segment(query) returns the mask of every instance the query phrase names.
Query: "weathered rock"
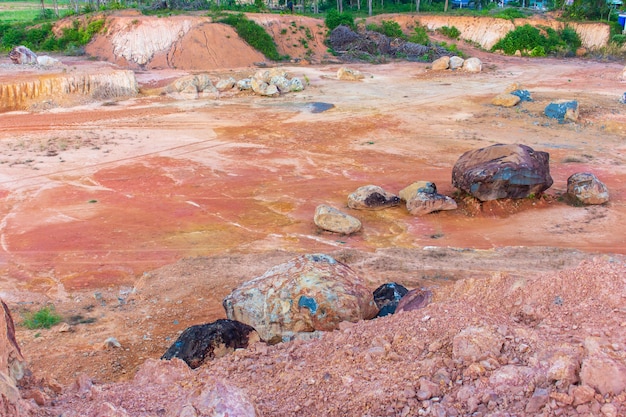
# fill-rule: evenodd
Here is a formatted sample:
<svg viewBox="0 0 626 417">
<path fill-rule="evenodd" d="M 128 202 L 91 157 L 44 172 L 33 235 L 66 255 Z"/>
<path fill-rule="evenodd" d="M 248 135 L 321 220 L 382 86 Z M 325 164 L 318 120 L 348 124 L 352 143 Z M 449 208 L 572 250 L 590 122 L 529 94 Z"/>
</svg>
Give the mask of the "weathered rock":
<svg viewBox="0 0 626 417">
<path fill-rule="evenodd" d="M 37 55 L 32 51 L 28 48 L 22 45 L 15 47 L 10 51 L 8 55 L 11 60 L 14 64 L 22 64 L 20 65 L 29 64 L 37 64 Z"/>
<path fill-rule="evenodd" d="M 516 89 L 510 92 L 510 94 L 511 94 L 519 97 L 521 102 L 532 102 L 533 100 L 529 91 L 528 90 L 520 89 Z"/>
<path fill-rule="evenodd" d="M 59 60 L 46 55 L 40 56 L 42 55 L 38 56 L 37 57 L 37 64 L 42 66 L 49 67 L 60 65 L 61 63 Z"/>
<path fill-rule="evenodd" d="M 359 187 L 359 188 L 348 196 L 348 207 L 355 209 L 378 210 L 398 205 L 400 201 L 400 198 L 393 194 L 387 192 L 378 186 L 372 185 Z"/>
<path fill-rule="evenodd" d="M 166 417 L 199 417 L 203 416 L 218 417 L 234 416 L 253 417 L 259 415 L 255 406 L 243 391 L 229 384 L 223 380 L 205 375 L 196 375 L 180 360 L 175 358 L 170 361 L 163 361 L 148 359 L 139 369 L 133 381 L 125 386 L 126 391 L 135 391 L 139 393 L 148 393 L 154 398 L 171 398 L 168 402 L 163 404 Z M 94 413 L 91 417 L 101 417 L 101 414 Z"/>
<path fill-rule="evenodd" d="M 580 375 L 581 384 L 590 386 L 603 395 L 611 394 L 617 395 L 626 390 L 626 363 L 623 358 L 615 357 L 613 350 L 610 346 L 606 346 L 601 339 L 593 337 L 587 337 L 584 342 L 587 355 L 583 360 Z"/>
<path fill-rule="evenodd" d="M 448 56 L 443 56 L 433 61 L 431 65 L 432 70 L 446 70 L 449 68 L 450 64 L 450 57 Z"/>
<path fill-rule="evenodd" d="M 478 73 L 482 71 L 482 63 L 480 59 L 475 57 L 473 57 L 465 60 L 463 64 L 462 69 L 467 72 L 474 73 Z"/>
<path fill-rule="evenodd" d="M 534 391 L 532 396 L 527 403 L 525 409 L 526 413 L 536 413 L 540 411 L 549 401 L 550 397 L 549 396 L 549 392 L 547 389 L 538 387 Z"/>
<path fill-rule="evenodd" d="M 457 204 L 455 200 L 450 197 L 437 193 L 417 192 L 407 200 L 406 207 L 410 214 L 415 215 L 425 215 L 436 211 L 453 210 L 457 208 Z"/>
<path fill-rule="evenodd" d="M 547 117 L 553 118 L 558 120 L 562 123 L 566 121 L 576 121 L 579 115 L 578 102 L 575 100 L 558 100 L 547 105 L 544 112 Z"/>
<path fill-rule="evenodd" d="M 431 302 L 432 298 L 432 292 L 429 290 L 419 288 L 421 289 L 414 289 L 410 291 L 401 298 L 396 308 L 396 312 L 407 311 L 411 311 L 423 308 L 427 306 Z"/>
<path fill-rule="evenodd" d="M 409 292 L 408 289 L 401 285 L 393 282 L 380 285 L 373 293 L 374 300 L 379 310 L 377 317 L 381 317 L 395 313 L 399 301 Z"/>
<path fill-rule="evenodd" d="M 244 90 L 252 90 L 251 78 L 246 78 L 238 81 L 237 80 L 237 85 L 236 83 L 238 89 L 243 91 Z"/>
<path fill-rule="evenodd" d="M 339 80 L 356 81 L 360 80 L 364 78 L 364 76 L 360 71 L 353 69 L 352 69 L 345 67 L 340 67 L 337 73 L 337 77 Z"/>
<path fill-rule="evenodd" d="M 570 176 L 567 182 L 567 196 L 573 201 L 588 205 L 594 205 L 603 204 L 609 201 L 609 194 L 608 189 L 605 184 L 600 181 L 594 174 L 582 172 L 584 173 L 576 173 Z"/>
<path fill-rule="evenodd" d="M 278 89 L 275 85 L 271 85 L 257 78 L 252 78 L 251 83 L 252 90 L 257 94 L 262 96 L 275 97 L 280 95 L 280 91 Z"/>
<path fill-rule="evenodd" d="M 236 349 L 245 348 L 249 345 L 259 341 L 259 337 L 256 331 L 251 326 L 232 320 L 221 319 L 211 323 L 192 326 L 186 329 L 170 347 L 161 358 L 169 360 L 175 357 L 182 359 L 193 369 L 197 368 L 206 361 L 221 357 L 232 352 Z"/>
<path fill-rule="evenodd" d="M 16 339 L 14 323 L 9 309 L 4 301 L 0 300 L 0 415 L 5 416 L 17 417 L 26 415 L 20 394 L 16 384 L 24 376 L 25 362 Z"/>
<path fill-rule="evenodd" d="M 452 56 L 450 59 L 449 64 L 449 68 L 452 70 L 456 70 L 462 68 L 465 61 L 464 59 L 458 56 Z"/>
<path fill-rule="evenodd" d="M 284 76 L 273 76 L 270 80 L 270 85 L 275 85 L 281 93 L 282 92 L 289 92 L 291 87 L 290 81 Z"/>
<path fill-rule="evenodd" d="M 528 385 L 534 383 L 538 376 L 530 366 L 509 365 L 505 365 L 492 372 L 491 376 L 489 378 L 489 384 L 492 387 L 496 394 L 517 395 L 522 394 Z"/>
<path fill-rule="evenodd" d="M 301 80 L 300 78 L 294 77 L 295 78 L 291 78 L 289 85 L 289 91 L 294 92 L 298 92 L 304 90 L 304 85 Z"/>
<path fill-rule="evenodd" d="M 436 193 L 437 189 L 435 183 L 427 181 L 418 181 L 414 182 L 400 191 L 398 195 L 400 199 L 406 202 L 411 198 L 418 192 L 431 193 Z"/>
<path fill-rule="evenodd" d="M 493 330 L 485 327 L 467 327 L 453 338 L 453 357 L 467 363 L 477 362 L 491 357 L 496 359 L 500 354 L 504 342 L 504 338 Z"/>
<path fill-rule="evenodd" d="M 282 68 L 277 67 L 275 68 L 266 69 L 258 70 L 253 76 L 253 78 L 266 83 L 270 84 L 273 77 L 278 77 L 289 78 L 288 73 Z"/>
<path fill-rule="evenodd" d="M 354 217 L 344 213 L 339 210 L 327 205 L 319 205 L 316 209 L 314 217 L 314 223 L 322 229 L 336 233 L 349 234 L 355 233 L 361 229 L 361 222 Z"/>
<path fill-rule="evenodd" d="M 225 91 L 230 90 L 235 87 L 235 86 L 237 82 L 233 77 L 230 77 L 226 79 L 221 79 L 216 83 L 215 88 L 219 91 Z"/>
<path fill-rule="evenodd" d="M 217 90 L 214 86 L 208 74 L 197 74 L 179 78 L 173 82 L 170 86 L 166 88 L 166 92 L 174 97 L 179 97 L 187 99 L 194 99 L 209 94 L 216 94 Z"/>
<path fill-rule="evenodd" d="M 223 300 L 223 304 L 229 319 L 241 321 L 255 328 L 263 340 L 273 343 L 289 340 L 300 332 L 311 332 L 315 330 L 327 331 L 336 329 L 339 323 L 343 321 L 353 322 L 374 317 L 378 311 L 375 305 L 372 294 L 360 277 L 346 265 L 325 254 L 313 254 L 300 256 L 290 261 L 272 268 L 263 275 L 242 284 Z"/>
<path fill-rule="evenodd" d="M 590 402 L 594 399 L 595 395 L 595 390 L 591 387 L 587 385 L 580 385 L 576 386 L 572 386 L 571 393 L 573 400 L 572 405 L 576 406 Z"/>
<path fill-rule="evenodd" d="M 495 96 L 492 100 L 492 104 L 497 106 L 506 107 L 512 107 L 516 105 L 521 101 L 520 97 L 511 93 L 502 93 Z"/>
<path fill-rule="evenodd" d="M 516 144 L 505 145 L 497 144 L 488 147 L 470 151 L 463 154 L 455 164 L 452 173 L 452 182 L 454 186 L 467 192 L 482 201 L 486 201 L 504 198 L 524 198 L 534 194 L 538 194 L 548 189 L 553 183 L 549 170 L 549 153 L 536 151 L 526 145 Z"/>
</svg>

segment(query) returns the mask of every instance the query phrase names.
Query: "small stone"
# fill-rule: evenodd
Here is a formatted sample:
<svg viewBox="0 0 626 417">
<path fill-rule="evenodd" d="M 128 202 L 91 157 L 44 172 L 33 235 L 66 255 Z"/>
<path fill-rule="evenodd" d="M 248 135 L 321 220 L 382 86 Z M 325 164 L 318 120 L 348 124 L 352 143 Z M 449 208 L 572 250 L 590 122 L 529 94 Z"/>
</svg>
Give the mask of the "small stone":
<svg viewBox="0 0 626 417">
<path fill-rule="evenodd" d="M 68 332 L 73 331 L 72 327 L 67 323 L 62 323 L 58 328 L 58 332 Z"/>
<path fill-rule="evenodd" d="M 344 234 L 348 235 L 356 232 L 360 230 L 362 226 L 360 221 L 354 217 L 342 212 L 339 210 L 327 205 L 320 205 L 315 209 L 314 222 L 320 228 L 331 232 Z"/>
<path fill-rule="evenodd" d="M 359 71 L 354 69 L 351 69 L 346 67 L 342 67 L 338 70 L 337 75 L 338 80 L 357 81 L 365 78 L 363 74 Z"/>
<path fill-rule="evenodd" d="M 430 193 L 433 194 L 437 192 L 437 189 L 435 183 L 427 181 L 416 181 L 411 184 L 400 191 L 398 195 L 402 201 L 407 201 L 410 199 L 418 192 Z"/>
<path fill-rule="evenodd" d="M 119 341 L 114 337 L 109 337 L 103 343 L 105 348 L 121 348 L 121 345 Z"/>
<path fill-rule="evenodd" d="M 424 215 L 435 212 L 440 211 L 454 210 L 457 209 L 457 204 L 455 200 L 450 197 L 441 194 L 435 193 L 419 192 L 419 191 L 407 200 L 406 205 L 408 212 L 413 215 Z"/>
<path fill-rule="evenodd" d="M 544 112 L 547 117 L 553 118 L 558 120 L 562 123 L 566 121 L 577 121 L 579 114 L 578 102 L 575 100 L 559 100 L 548 104 L 545 109 Z"/>
<path fill-rule="evenodd" d="M 549 394 L 547 389 L 541 388 L 536 388 L 532 396 L 526 405 L 525 410 L 528 413 L 537 413 L 548 403 L 549 399 Z"/>
<path fill-rule="evenodd" d="M 359 188 L 348 196 L 348 207 L 355 209 L 378 210 L 396 206 L 400 203 L 400 198 L 391 193 L 387 192 L 378 186 L 372 185 L 359 187 Z"/>
<path fill-rule="evenodd" d="M 617 417 L 617 407 L 611 403 L 607 403 L 602 406 L 600 410 L 605 417 Z"/>
<path fill-rule="evenodd" d="M 609 195 L 608 188 L 592 173 L 583 172 L 581 173 L 576 173 L 570 176 L 567 181 L 567 194 L 570 199 L 586 205 L 596 205 L 603 204 L 609 201 Z"/>
</svg>

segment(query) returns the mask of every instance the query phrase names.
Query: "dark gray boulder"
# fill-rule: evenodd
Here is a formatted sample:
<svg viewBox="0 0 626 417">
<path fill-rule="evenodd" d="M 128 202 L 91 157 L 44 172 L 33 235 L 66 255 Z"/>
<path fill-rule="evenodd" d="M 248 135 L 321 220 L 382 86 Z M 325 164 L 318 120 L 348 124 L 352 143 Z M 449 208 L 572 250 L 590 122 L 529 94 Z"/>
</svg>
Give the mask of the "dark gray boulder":
<svg viewBox="0 0 626 417">
<path fill-rule="evenodd" d="M 390 282 L 382 285 L 373 292 L 374 301 L 379 310 L 377 317 L 382 317 L 387 315 L 394 314 L 397 306 L 402 297 L 408 293 L 408 289 L 401 285 L 394 282 Z"/>
<path fill-rule="evenodd" d="M 192 326 L 186 329 L 170 347 L 160 359 L 170 360 L 175 357 L 185 361 L 193 370 L 201 365 L 206 361 L 221 357 L 237 349 L 244 348 L 260 340 L 258 335 L 254 328 L 248 325 L 237 321 L 225 319 L 220 319 L 212 323 Z"/>
<path fill-rule="evenodd" d="M 516 144 L 505 145 L 497 144 L 488 147 L 470 151 L 463 154 L 454 165 L 452 173 L 452 184 L 482 201 L 487 201 L 506 198 L 518 199 L 541 193 L 548 189 L 553 183 L 549 168 L 549 153 L 536 151 L 526 145 Z"/>
</svg>

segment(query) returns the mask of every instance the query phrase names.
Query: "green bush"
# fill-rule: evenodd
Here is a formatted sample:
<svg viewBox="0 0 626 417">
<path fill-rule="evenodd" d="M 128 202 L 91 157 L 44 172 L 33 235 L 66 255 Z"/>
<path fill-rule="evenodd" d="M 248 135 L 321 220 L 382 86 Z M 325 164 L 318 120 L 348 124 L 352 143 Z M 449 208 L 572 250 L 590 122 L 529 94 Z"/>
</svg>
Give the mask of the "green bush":
<svg viewBox="0 0 626 417">
<path fill-rule="evenodd" d="M 450 27 L 446 26 L 439 27 L 436 31 L 447 37 L 451 39 L 457 39 L 459 38 L 461 33 L 460 33 L 459 29 L 454 26 Z"/>
<path fill-rule="evenodd" d="M 272 37 L 267 33 L 263 27 L 252 21 L 246 18 L 244 14 L 240 13 L 241 14 L 231 14 L 226 17 L 219 20 L 219 22 L 227 24 L 233 27 L 241 38 L 253 47 L 262 53 L 268 58 L 272 60 L 277 61 L 284 59 L 279 53 Z"/>
<path fill-rule="evenodd" d="M 4 50 L 8 50 L 18 45 L 23 45 L 34 51 L 64 51 L 71 50 L 73 55 L 91 40 L 95 34 L 99 33 L 104 28 L 105 22 L 104 18 L 89 22 L 85 28 L 78 19 L 72 22 L 72 26 L 67 28 L 62 29 L 62 34 L 58 39 L 54 34 L 52 30 L 52 23 L 44 23 L 36 27 L 28 28 L 23 24 L 6 26 L 4 25 L 0 26 L 0 47 Z"/>
<path fill-rule="evenodd" d="M 613 35 L 611 39 L 611 42 L 616 44 L 620 46 L 623 46 L 626 42 L 626 35 L 622 34 L 615 34 L 617 35 Z"/>
<path fill-rule="evenodd" d="M 510 8 L 505 8 L 500 10 L 492 15 L 493 17 L 498 18 L 509 20 L 528 17 L 527 16 L 527 14 L 516 8 L 508 7 Z"/>
<path fill-rule="evenodd" d="M 580 38 L 574 29 L 567 27 L 558 31 L 548 27 L 535 28 L 527 24 L 510 32 L 493 47 L 491 51 L 501 50 L 508 55 L 513 55 L 518 50 L 530 56 L 544 56 L 548 54 L 559 55 L 570 55 L 574 53 L 577 48 L 581 46 L 581 42 Z"/>
<path fill-rule="evenodd" d="M 35 329 L 44 328 L 48 329 L 57 324 L 62 320 L 62 317 L 55 312 L 54 306 L 47 307 L 41 309 L 34 313 L 27 313 L 22 324 L 29 329 Z"/>
<path fill-rule="evenodd" d="M 411 42 L 418 44 L 424 45 L 428 45 L 430 42 L 429 36 L 428 36 L 426 28 L 420 25 L 417 25 L 414 29 L 413 33 L 408 37 L 408 41 Z"/>
<path fill-rule="evenodd" d="M 382 20 L 380 25 L 372 24 L 367 25 L 367 29 L 373 31 L 383 34 L 391 38 L 398 38 L 405 39 L 406 37 L 403 32 L 399 24 L 392 20 Z"/>
<path fill-rule="evenodd" d="M 325 20 L 325 24 L 331 31 L 338 26 L 343 25 L 347 26 L 354 30 L 355 26 L 354 19 L 352 15 L 348 13 L 339 13 L 336 9 L 332 9 L 327 12 Z"/>
</svg>

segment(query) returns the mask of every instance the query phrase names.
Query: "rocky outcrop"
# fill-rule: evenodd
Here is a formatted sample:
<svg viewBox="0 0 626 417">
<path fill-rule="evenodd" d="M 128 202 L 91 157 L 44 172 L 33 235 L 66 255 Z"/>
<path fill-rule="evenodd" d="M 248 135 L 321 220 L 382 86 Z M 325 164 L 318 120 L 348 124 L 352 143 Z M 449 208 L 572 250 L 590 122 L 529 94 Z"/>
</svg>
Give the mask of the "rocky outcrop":
<svg viewBox="0 0 626 417">
<path fill-rule="evenodd" d="M 22 399 L 19 391 L 17 387 L 17 382 L 24 376 L 25 362 L 16 339 L 14 323 L 9 309 L 4 301 L 0 300 L 0 416 L 4 416 L 19 417 L 27 415 L 27 408 Z"/>
<path fill-rule="evenodd" d="M 361 222 L 356 218 L 327 205 L 319 205 L 316 209 L 314 217 L 314 223 L 320 228 L 331 232 L 344 234 L 348 235 L 356 232 L 361 229 Z"/>
<path fill-rule="evenodd" d="M 224 299 L 223 304 L 229 319 L 245 323 L 255 328 L 263 340 L 273 343 L 289 340 L 304 332 L 335 330 L 341 321 L 353 322 L 374 317 L 378 311 L 375 305 L 372 295 L 361 278 L 350 268 L 327 255 L 313 254 L 298 257 L 286 263 L 273 267 L 263 275 L 242 284 Z"/>
<path fill-rule="evenodd" d="M 192 326 L 186 329 L 170 347 L 161 358 L 169 360 L 173 358 L 178 358 L 183 360 L 193 369 L 198 367 L 208 360 L 216 359 L 234 351 L 236 349 L 245 348 L 259 340 L 259 336 L 252 327 L 240 322 L 225 319 L 221 319 L 211 323 Z"/>
<path fill-rule="evenodd" d="M 567 194 L 571 201 L 586 205 L 592 205 L 603 204 L 609 201 L 609 191 L 605 184 L 598 179 L 593 173 L 575 173 L 568 178 L 567 183 Z"/>
<path fill-rule="evenodd" d="M 505 145 L 498 144 L 492 146 L 466 152 L 458 159 L 453 168 L 452 175 L 452 182 L 454 186 L 468 193 L 482 201 L 486 201 L 505 198 L 524 198 L 544 192 L 553 184 L 549 169 L 549 153 L 536 151 L 526 145 L 516 144 Z"/>
<path fill-rule="evenodd" d="M 379 186 L 371 185 L 359 187 L 359 188 L 348 196 L 348 207 L 354 209 L 377 210 L 384 209 L 390 207 L 396 206 L 400 203 L 400 198 L 393 194 L 386 191 Z"/>
<path fill-rule="evenodd" d="M 61 98 L 69 101 L 73 97 L 89 97 L 95 100 L 109 100 L 117 98 L 131 97 L 136 96 L 138 89 L 137 81 L 133 72 L 124 70 L 102 69 L 97 73 L 79 71 L 73 72 L 57 72 L 53 74 L 48 74 L 44 77 L 31 77 L 27 79 L 17 79 L 10 81 L 0 82 L 0 112 L 14 110 L 26 109 L 31 103 L 47 99 L 53 102 Z"/>
</svg>

